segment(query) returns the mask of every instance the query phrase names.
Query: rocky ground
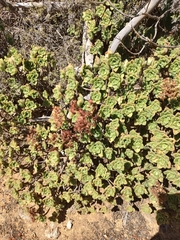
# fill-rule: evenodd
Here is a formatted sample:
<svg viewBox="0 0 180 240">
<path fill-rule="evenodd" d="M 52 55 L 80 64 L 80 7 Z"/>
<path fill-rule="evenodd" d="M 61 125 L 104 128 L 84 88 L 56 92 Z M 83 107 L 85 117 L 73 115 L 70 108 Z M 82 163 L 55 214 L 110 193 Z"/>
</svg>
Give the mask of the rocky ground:
<svg viewBox="0 0 180 240">
<path fill-rule="evenodd" d="M 12 197 L 1 181 L 0 188 L 0 240 L 46 240 L 50 239 L 65 240 L 176 240 L 180 239 L 179 229 L 171 224 L 158 227 L 155 215 L 145 215 L 138 212 L 127 213 L 123 210 L 123 206 L 120 206 L 118 211 L 116 211 L 104 214 L 98 213 L 86 215 L 80 215 L 72 209 L 69 210 L 66 215 L 64 221 L 57 223 L 50 222 L 42 223 L 34 221 L 33 216 L 28 214 L 25 210 L 20 207 Z"/>
</svg>

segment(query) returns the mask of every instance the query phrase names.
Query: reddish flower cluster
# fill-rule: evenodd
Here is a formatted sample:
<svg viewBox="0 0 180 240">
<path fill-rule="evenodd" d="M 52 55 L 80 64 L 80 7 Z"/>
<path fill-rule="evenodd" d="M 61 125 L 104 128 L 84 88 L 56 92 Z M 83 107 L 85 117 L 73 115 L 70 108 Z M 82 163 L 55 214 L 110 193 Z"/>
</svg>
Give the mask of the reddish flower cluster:
<svg viewBox="0 0 180 240">
<path fill-rule="evenodd" d="M 26 139 L 28 144 L 33 147 L 35 147 L 35 149 L 39 151 L 40 150 L 42 149 L 42 143 L 38 141 L 38 135 L 36 129 L 32 127 L 30 127 L 29 130 L 29 134 L 28 134 Z"/>
<path fill-rule="evenodd" d="M 73 129 L 75 133 L 90 133 L 90 128 L 94 125 L 96 121 L 96 117 L 93 116 L 93 112 L 87 111 L 78 108 L 80 107 L 77 106 L 77 102 L 73 100 L 70 105 L 70 110 L 73 114 L 77 114 L 77 119 L 74 125 Z"/>
<path fill-rule="evenodd" d="M 52 112 L 51 116 L 53 119 L 54 124 L 55 124 L 57 129 L 61 128 L 65 120 L 65 117 L 63 112 L 61 108 L 57 106 L 54 106 Z"/>
<path fill-rule="evenodd" d="M 54 133 L 51 135 L 52 136 L 48 138 L 48 143 L 52 144 L 53 145 L 56 143 L 58 138 L 59 138 L 59 134 L 58 133 Z"/>
<path fill-rule="evenodd" d="M 28 141 L 26 142 L 33 146 L 37 141 L 37 136 L 36 129 L 34 127 L 30 127 L 29 130 L 26 140 Z"/>
<path fill-rule="evenodd" d="M 54 106 L 52 112 L 51 116 L 56 127 L 58 131 L 56 133 L 52 133 L 50 138 L 48 138 L 48 144 L 51 146 L 55 144 L 58 139 L 63 143 L 65 147 L 68 147 L 72 145 L 73 141 L 74 141 L 78 140 L 79 136 L 78 134 L 81 134 L 80 135 L 84 133 L 90 134 L 91 127 L 95 125 L 97 119 L 94 115 L 95 109 L 92 111 L 86 111 L 78 107 L 76 99 L 70 102 L 70 109 L 69 109 L 72 114 L 76 114 L 77 119 L 75 120 L 77 121 L 70 126 L 69 125 L 69 129 L 63 129 L 63 125 L 67 119 L 66 118 L 61 108 L 57 106 Z M 31 146 L 32 145 L 36 145 L 36 148 L 40 149 L 40 144 L 38 141 L 38 137 L 35 127 L 34 129 L 33 127 L 29 129 L 29 133 L 27 137 L 27 142 L 29 142 Z"/>
<path fill-rule="evenodd" d="M 178 99 L 177 98 L 179 95 L 179 90 L 180 90 L 176 81 L 172 79 L 168 78 L 165 78 L 163 81 L 162 88 L 162 92 L 160 96 L 160 97 L 163 101 L 166 98 L 170 99 L 170 100 L 174 99 Z"/>
<path fill-rule="evenodd" d="M 72 143 L 72 140 L 76 139 L 76 135 L 74 134 L 73 133 L 71 130 L 62 130 L 61 133 L 61 139 L 66 147 L 70 147 Z"/>
</svg>

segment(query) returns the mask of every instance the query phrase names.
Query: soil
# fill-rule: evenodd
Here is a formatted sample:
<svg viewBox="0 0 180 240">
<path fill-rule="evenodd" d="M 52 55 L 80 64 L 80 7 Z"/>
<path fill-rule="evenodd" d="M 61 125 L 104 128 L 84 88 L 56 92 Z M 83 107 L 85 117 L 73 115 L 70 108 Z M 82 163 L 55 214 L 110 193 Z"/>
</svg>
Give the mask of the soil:
<svg viewBox="0 0 180 240">
<path fill-rule="evenodd" d="M 180 228 L 172 224 L 159 226 L 156 221 L 156 216 L 152 214 L 146 215 L 139 212 L 127 213 L 124 209 L 123 205 L 119 206 L 118 210 L 109 212 L 105 214 L 99 213 L 84 215 L 79 214 L 72 208 L 68 210 L 64 220 L 60 223 L 56 223 L 49 221 L 44 223 L 35 221 L 32 216 L 13 199 L 10 193 L 3 184 L 1 181 L 0 186 L 0 240 L 46 240 L 50 239 L 65 240 L 176 240 L 180 239 Z"/>
</svg>

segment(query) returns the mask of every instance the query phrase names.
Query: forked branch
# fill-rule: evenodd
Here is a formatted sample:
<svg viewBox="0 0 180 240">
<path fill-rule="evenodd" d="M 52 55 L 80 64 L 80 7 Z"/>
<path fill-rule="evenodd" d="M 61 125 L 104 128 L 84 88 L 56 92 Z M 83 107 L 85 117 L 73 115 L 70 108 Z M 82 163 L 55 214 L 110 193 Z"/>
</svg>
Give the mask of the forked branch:
<svg viewBox="0 0 180 240">
<path fill-rule="evenodd" d="M 144 18 L 148 17 L 148 13 L 149 15 L 155 7 L 159 4 L 161 0 L 150 0 L 139 12 L 136 17 L 135 17 L 128 23 L 127 24 L 115 37 L 112 43 L 109 48 L 109 52 L 113 53 L 116 52 L 117 49 L 120 44 L 127 35 L 136 27 L 137 27 Z"/>
</svg>

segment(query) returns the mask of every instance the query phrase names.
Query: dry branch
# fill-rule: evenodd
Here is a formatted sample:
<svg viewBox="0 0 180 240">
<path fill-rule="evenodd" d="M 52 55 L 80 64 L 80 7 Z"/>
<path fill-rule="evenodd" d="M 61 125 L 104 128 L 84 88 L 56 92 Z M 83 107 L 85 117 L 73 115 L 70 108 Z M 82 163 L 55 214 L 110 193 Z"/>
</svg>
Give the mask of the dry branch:
<svg viewBox="0 0 180 240">
<path fill-rule="evenodd" d="M 55 2 L 43 1 L 41 2 L 21 2 L 13 4 L 14 7 L 30 8 L 37 7 L 35 8 L 40 8 L 44 7 L 44 6 L 49 8 L 49 7 L 53 8 L 52 7 L 57 9 L 61 8 L 65 8 L 66 9 L 70 7 L 70 6 L 71 5 L 66 2 Z"/>
<path fill-rule="evenodd" d="M 0 0 L 0 9 L 6 7 L 4 8 L 9 8 L 10 11 L 15 12 L 16 10 L 16 9 L 13 5 L 8 2 L 4 0 Z"/>
<path fill-rule="evenodd" d="M 151 0 L 145 5 L 146 6 L 142 8 L 137 15 L 137 17 L 135 17 L 117 34 L 109 48 L 109 52 L 113 53 L 116 52 L 117 49 L 119 45 L 123 40 L 135 27 L 139 25 L 142 20 L 147 17 L 150 12 L 159 4 L 161 0 Z"/>
</svg>

